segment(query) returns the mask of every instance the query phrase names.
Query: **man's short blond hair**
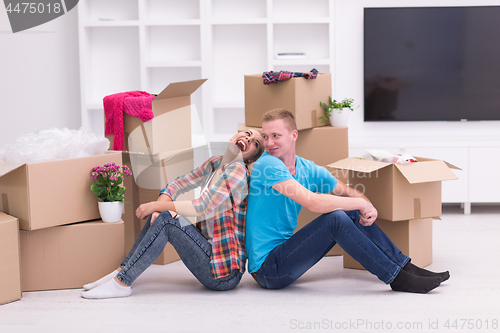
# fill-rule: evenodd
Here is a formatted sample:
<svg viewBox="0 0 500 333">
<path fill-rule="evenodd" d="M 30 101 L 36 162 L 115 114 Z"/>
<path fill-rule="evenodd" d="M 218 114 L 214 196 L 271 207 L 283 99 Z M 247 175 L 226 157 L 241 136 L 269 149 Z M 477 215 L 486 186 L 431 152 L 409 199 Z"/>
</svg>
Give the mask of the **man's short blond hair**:
<svg viewBox="0 0 500 333">
<path fill-rule="evenodd" d="M 290 131 L 297 130 L 295 119 L 293 115 L 290 111 L 280 108 L 276 108 L 278 109 L 273 109 L 268 111 L 263 115 L 262 120 L 264 122 L 272 121 L 274 120 L 283 119 L 285 123 Z"/>
</svg>

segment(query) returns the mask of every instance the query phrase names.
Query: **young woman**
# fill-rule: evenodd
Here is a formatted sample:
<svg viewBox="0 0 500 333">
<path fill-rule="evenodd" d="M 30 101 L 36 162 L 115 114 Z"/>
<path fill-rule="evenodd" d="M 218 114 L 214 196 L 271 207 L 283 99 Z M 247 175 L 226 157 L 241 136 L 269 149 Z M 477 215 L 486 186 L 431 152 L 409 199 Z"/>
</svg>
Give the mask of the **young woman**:
<svg viewBox="0 0 500 333">
<path fill-rule="evenodd" d="M 224 156 L 211 157 L 199 167 L 169 183 L 162 191 L 157 201 L 143 204 L 137 208 L 136 214 L 140 219 L 148 218 L 131 250 L 120 266 L 115 271 L 100 279 L 83 287 L 82 297 L 95 299 L 131 296 L 131 284 L 158 258 L 168 241 L 172 244 L 183 262 L 198 280 L 208 289 L 221 291 L 233 289 L 237 286 L 245 269 L 246 259 L 244 238 L 249 176 L 248 165 L 256 161 L 263 152 L 262 137 L 259 132 L 251 130 L 237 134 L 233 137 Z M 177 196 L 201 186 L 202 190 L 200 198 L 190 201 L 175 201 Z M 198 222 L 194 226 L 185 216 L 197 216 Z"/>
</svg>

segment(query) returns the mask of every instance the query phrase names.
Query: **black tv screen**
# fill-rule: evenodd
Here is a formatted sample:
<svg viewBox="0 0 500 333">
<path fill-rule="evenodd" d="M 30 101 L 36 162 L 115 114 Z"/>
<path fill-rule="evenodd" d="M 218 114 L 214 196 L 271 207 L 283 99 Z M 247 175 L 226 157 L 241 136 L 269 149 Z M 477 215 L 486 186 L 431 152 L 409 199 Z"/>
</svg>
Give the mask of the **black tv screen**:
<svg viewBox="0 0 500 333">
<path fill-rule="evenodd" d="M 441 121 L 470 120 L 500 120 L 500 6 L 476 6 L 472 7 L 422 7 L 400 8 L 364 8 L 364 73 L 365 121 Z"/>
</svg>

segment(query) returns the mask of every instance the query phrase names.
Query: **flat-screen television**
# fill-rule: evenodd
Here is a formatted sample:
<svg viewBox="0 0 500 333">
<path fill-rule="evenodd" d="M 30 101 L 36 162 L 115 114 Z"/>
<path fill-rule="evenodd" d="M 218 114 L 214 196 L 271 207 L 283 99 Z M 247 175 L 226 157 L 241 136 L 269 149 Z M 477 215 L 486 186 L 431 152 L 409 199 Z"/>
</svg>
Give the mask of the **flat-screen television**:
<svg viewBox="0 0 500 333">
<path fill-rule="evenodd" d="M 500 120 L 500 6 L 474 6 L 470 7 L 416 7 L 394 8 L 364 8 L 364 75 L 365 121 L 448 121 L 471 120 Z"/>
</svg>

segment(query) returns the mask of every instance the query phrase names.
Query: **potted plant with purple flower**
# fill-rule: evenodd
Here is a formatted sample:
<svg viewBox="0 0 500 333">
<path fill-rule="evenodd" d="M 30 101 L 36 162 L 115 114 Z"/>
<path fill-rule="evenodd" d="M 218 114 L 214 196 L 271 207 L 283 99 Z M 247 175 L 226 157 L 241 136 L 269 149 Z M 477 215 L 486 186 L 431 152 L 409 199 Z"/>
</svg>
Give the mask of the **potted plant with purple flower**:
<svg viewBox="0 0 500 333">
<path fill-rule="evenodd" d="M 90 188 L 93 193 L 97 195 L 99 210 L 101 217 L 104 222 L 118 222 L 121 218 L 123 210 L 124 195 L 127 189 L 123 186 L 123 178 L 133 174 L 127 166 L 119 166 L 114 163 L 109 163 L 102 166 L 94 167 L 91 171 L 91 176 L 94 181 Z"/>
</svg>

